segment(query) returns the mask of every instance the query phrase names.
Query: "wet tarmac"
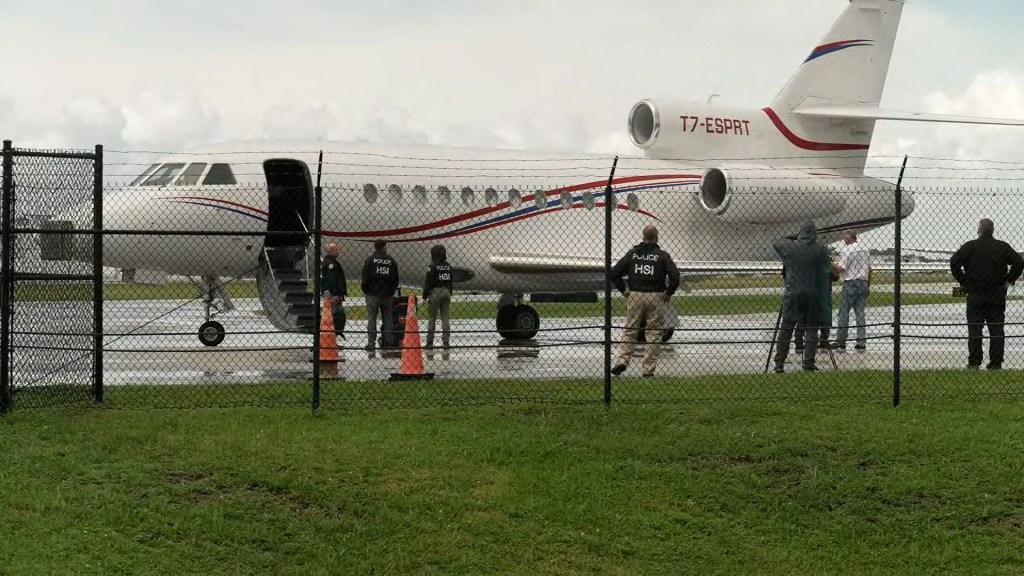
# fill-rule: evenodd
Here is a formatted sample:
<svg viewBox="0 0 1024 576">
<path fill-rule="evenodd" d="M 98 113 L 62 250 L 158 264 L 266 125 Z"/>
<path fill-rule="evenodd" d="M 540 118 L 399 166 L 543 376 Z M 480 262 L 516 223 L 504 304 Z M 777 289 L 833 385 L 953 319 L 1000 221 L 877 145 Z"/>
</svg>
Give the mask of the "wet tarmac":
<svg viewBox="0 0 1024 576">
<path fill-rule="evenodd" d="M 201 319 L 198 304 L 181 301 L 125 301 L 105 303 L 104 378 L 107 385 L 196 383 L 222 384 L 311 379 L 313 367 L 310 335 L 279 333 L 262 314 L 258 300 L 237 300 L 237 310 L 216 317 L 227 329 L 226 339 L 219 347 L 203 347 L 195 334 Z M 604 367 L 603 327 L 601 318 L 542 318 L 543 331 L 530 341 L 500 341 L 492 320 L 452 320 L 451 349 L 424 352 L 425 369 L 437 379 L 535 379 L 602 378 Z M 657 375 L 682 377 L 715 374 L 746 374 L 764 372 L 777 316 L 773 314 L 683 316 L 671 342 L 663 345 Z M 904 369 L 962 369 L 967 363 L 963 303 L 904 307 L 900 361 Z M 90 337 L 32 337 L 15 335 L 15 359 L 16 385 L 26 385 L 55 376 L 66 378 L 88 370 L 91 355 L 87 350 Z M 352 319 L 347 325 L 347 340 L 341 341 L 343 360 L 338 366 L 336 376 L 350 380 L 385 380 L 400 368 L 400 354 L 366 353 L 365 320 Z M 834 353 L 838 370 L 889 369 L 893 365 L 892 308 L 868 308 L 867 352 L 848 353 Z M 1006 368 L 1024 367 L 1024 327 L 1013 325 L 1007 327 Z M 29 331 L 71 330 L 57 318 L 35 325 Z M 1024 301 L 1010 301 L 1007 312 L 1008 321 L 1024 318 Z M 637 356 L 625 376 L 640 376 L 640 360 Z M 824 371 L 833 369 L 823 350 L 817 362 Z M 612 339 L 621 338 L 621 329 L 615 328 Z M 420 318 L 420 330 L 426 331 L 426 320 Z M 31 310 L 22 308 L 23 317 L 31 317 Z M 615 317 L 613 323 L 620 326 L 624 319 Z"/>
</svg>

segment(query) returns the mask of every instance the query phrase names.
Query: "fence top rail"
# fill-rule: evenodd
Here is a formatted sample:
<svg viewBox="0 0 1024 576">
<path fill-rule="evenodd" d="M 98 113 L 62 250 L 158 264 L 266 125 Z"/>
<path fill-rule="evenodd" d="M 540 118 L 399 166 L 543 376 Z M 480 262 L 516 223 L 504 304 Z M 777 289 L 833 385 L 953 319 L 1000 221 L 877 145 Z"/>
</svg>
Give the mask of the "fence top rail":
<svg viewBox="0 0 1024 576">
<path fill-rule="evenodd" d="M 97 156 L 95 152 L 75 151 L 44 151 L 38 150 L 10 149 L 11 156 L 18 157 L 51 158 L 67 159 L 96 160 Z"/>
</svg>

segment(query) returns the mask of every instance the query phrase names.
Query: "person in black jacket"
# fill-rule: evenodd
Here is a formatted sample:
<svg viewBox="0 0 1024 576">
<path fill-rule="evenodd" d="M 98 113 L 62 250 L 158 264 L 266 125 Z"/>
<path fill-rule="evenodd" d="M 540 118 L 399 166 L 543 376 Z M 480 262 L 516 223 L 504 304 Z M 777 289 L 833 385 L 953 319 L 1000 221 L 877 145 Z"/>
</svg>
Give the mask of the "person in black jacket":
<svg viewBox="0 0 1024 576">
<path fill-rule="evenodd" d="M 828 271 L 831 265 L 827 249 L 816 242 L 816 229 L 812 221 L 807 220 L 802 223 L 798 236 L 781 238 L 772 244 L 783 263 L 785 282 L 782 318 L 774 361 L 776 373 L 782 373 L 789 350 L 789 346 L 795 326 L 802 322 L 805 327 L 805 345 L 803 351 L 803 370 L 816 372 L 815 357 L 819 327 L 821 323 L 821 299 L 828 282 Z"/>
<path fill-rule="evenodd" d="M 628 367 L 637 341 L 637 326 L 646 321 L 646 347 L 643 362 L 643 377 L 654 376 L 661 344 L 662 310 L 668 304 L 680 281 L 679 271 L 670 255 L 658 246 L 658 229 L 651 224 L 643 228 L 643 242 L 630 249 L 611 269 L 612 280 L 616 287 L 627 299 L 627 314 L 622 343 L 616 364 L 611 370 L 614 375 L 621 375 Z M 629 283 L 628 290 L 622 276 L 628 276 Z"/>
<path fill-rule="evenodd" d="M 326 253 L 321 266 L 321 281 L 320 285 L 322 298 L 330 298 L 335 332 L 338 337 L 344 338 L 343 332 L 345 327 L 346 319 L 342 304 L 347 294 L 347 285 L 344 271 L 338 259 L 339 249 L 338 245 L 332 242 L 326 245 Z"/>
<path fill-rule="evenodd" d="M 1006 242 L 994 239 L 994 222 L 989 219 L 981 219 L 978 225 L 978 238 L 964 243 L 950 258 L 951 273 L 967 294 L 966 315 L 968 326 L 968 369 L 978 369 L 983 359 L 982 340 L 983 326 L 987 324 L 990 338 L 989 362 L 986 367 L 990 370 L 1001 370 L 1004 357 L 1005 332 L 1004 327 L 1007 287 L 1015 283 L 1024 270 L 1024 259 Z"/>
<path fill-rule="evenodd" d="M 442 344 L 445 351 L 449 349 L 450 341 L 449 337 L 450 331 L 449 314 L 453 286 L 452 277 L 452 269 L 446 258 L 446 248 L 442 245 L 436 245 L 431 248 L 431 261 L 424 280 L 423 299 L 427 301 L 429 318 L 426 343 L 426 347 L 428 351 L 433 349 L 437 317 L 440 312 L 442 327 Z"/>
<path fill-rule="evenodd" d="M 386 241 L 378 240 L 373 243 L 375 251 L 364 261 L 361 280 L 361 287 L 366 299 L 368 322 L 368 343 L 365 348 L 369 353 L 375 350 L 377 335 L 377 317 L 378 311 L 382 316 L 381 341 L 382 347 L 389 348 L 395 345 L 392 341 L 394 328 L 392 319 L 393 311 L 392 298 L 399 284 L 398 264 L 386 251 Z"/>
</svg>

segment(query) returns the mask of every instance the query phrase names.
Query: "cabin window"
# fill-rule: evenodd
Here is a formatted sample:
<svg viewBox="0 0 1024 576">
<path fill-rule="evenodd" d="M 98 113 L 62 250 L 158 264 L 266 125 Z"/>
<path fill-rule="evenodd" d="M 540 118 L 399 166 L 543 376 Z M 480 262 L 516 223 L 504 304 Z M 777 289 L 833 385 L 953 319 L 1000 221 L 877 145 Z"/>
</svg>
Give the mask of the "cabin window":
<svg viewBox="0 0 1024 576">
<path fill-rule="evenodd" d="M 183 163 L 170 163 L 163 165 L 159 168 L 143 182 L 142 186 L 165 186 L 171 183 L 180 170 L 186 165 Z"/>
<path fill-rule="evenodd" d="M 537 210 L 542 210 L 546 208 L 547 204 L 547 197 L 544 191 L 538 190 L 534 192 L 534 203 Z"/>
<path fill-rule="evenodd" d="M 388 191 L 390 199 L 395 202 L 401 202 L 403 197 L 403 193 L 402 189 L 399 185 L 393 184 L 388 187 Z"/>
<path fill-rule="evenodd" d="M 493 206 L 497 205 L 498 201 L 498 195 L 497 191 L 493 188 L 487 188 L 485 191 L 485 201 L 488 206 Z"/>
<path fill-rule="evenodd" d="M 469 206 L 475 204 L 475 194 L 473 190 L 468 187 L 464 187 L 461 192 L 461 199 L 463 204 Z"/>
<path fill-rule="evenodd" d="M 176 186 L 195 186 L 198 182 L 201 176 L 206 169 L 208 163 L 191 163 L 184 171 L 175 183 Z"/>
<path fill-rule="evenodd" d="M 522 202 L 522 197 L 520 192 L 515 189 L 511 189 L 508 193 L 508 201 L 511 208 L 517 209 L 521 206 Z"/>
<path fill-rule="evenodd" d="M 442 204 L 449 204 L 451 201 L 451 191 L 448 187 L 442 186 L 438 188 L 437 193 L 438 198 Z"/>
<path fill-rule="evenodd" d="M 138 185 L 141 182 L 155 170 L 160 164 L 158 163 L 154 163 L 149 166 L 146 170 L 132 181 L 129 185 L 132 186 Z"/>
<path fill-rule="evenodd" d="M 376 186 L 372 184 L 365 184 L 363 188 L 363 193 L 365 201 L 369 203 L 375 203 L 378 197 L 378 191 Z"/>
<path fill-rule="evenodd" d="M 425 204 L 427 199 L 427 191 L 425 187 L 421 185 L 417 185 L 413 187 L 413 194 L 416 200 L 420 204 Z"/>
<path fill-rule="evenodd" d="M 593 192 L 588 191 L 583 194 L 583 203 L 584 207 L 588 210 L 592 210 L 596 204 L 596 200 Z"/>
<path fill-rule="evenodd" d="M 214 163 L 211 167 L 204 180 L 202 185 L 236 185 L 237 181 L 229 164 L 221 163 Z"/>
<path fill-rule="evenodd" d="M 639 211 L 640 203 L 638 196 L 634 193 L 629 193 L 626 200 L 629 210 L 635 212 Z"/>
<path fill-rule="evenodd" d="M 573 200 L 572 195 L 568 192 L 562 192 L 560 195 L 560 204 L 563 209 L 571 209 L 573 204 Z"/>
</svg>

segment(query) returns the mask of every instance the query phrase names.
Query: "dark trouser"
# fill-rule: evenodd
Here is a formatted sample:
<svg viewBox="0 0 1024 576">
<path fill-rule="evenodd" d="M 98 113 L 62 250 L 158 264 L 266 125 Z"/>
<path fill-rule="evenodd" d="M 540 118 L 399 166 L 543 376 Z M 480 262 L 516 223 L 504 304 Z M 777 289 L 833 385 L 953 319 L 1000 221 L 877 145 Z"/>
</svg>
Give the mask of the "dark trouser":
<svg viewBox="0 0 1024 576">
<path fill-rule="evenodd" d="M 781 367 L 785 362 L 789 352 L 789 347 L 796 324 L 801 323 L 806 326 L 805 345 L 803 352 L 803 367 L 807 368 L 815 365 L 815 356 L 818 338 L 820 307 L 819 299 L 813 295 L 799 294 L 793 294 L 784 296 L 783 303 L 783 312 L 774 361 L 777 367 Z"/>
<path fill-rule="evenodd" d="M 391 296 L 378 296 L 366 295 L 366 303 L 368 314 L 368 340 L 367 349 L 374 350 L 376 346 L 377 330 L 377 315 L 379 311 L 382 316 L 383 324 L 381 338 L 383 347 L 392 347 L 393 327 L 393 304 Z"/>
<path fill-rule="evenodd" d="M 990 338 L 989 355 L 990 364 L 1002 365 L 1004 358 L 1004 330 L 1006 299 L 1005 289 L 1001 289 L 994 292 L 986 293 L 968 293 L 967 298 L 966 316 L 968 324 L 968 343 L 969 355 L 968 364 L 976 366 L 982 364 L 983 352 L 983 326 L 987 324 Z"/>
<path fill-rule="evenodd" d="M 793 336 L 794 348 L 801 350 L 804 348 L 805 332 L 806 328 L 802 322 L 800 322 L 795 326 Z M 820 331 L 819 342 L 827 342 L 829 338 L 830 327 L 824 325 L 819 327 Z"/>
</svg>

